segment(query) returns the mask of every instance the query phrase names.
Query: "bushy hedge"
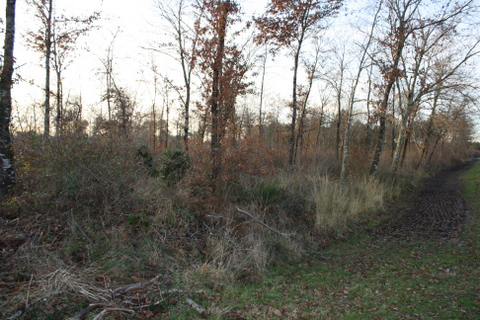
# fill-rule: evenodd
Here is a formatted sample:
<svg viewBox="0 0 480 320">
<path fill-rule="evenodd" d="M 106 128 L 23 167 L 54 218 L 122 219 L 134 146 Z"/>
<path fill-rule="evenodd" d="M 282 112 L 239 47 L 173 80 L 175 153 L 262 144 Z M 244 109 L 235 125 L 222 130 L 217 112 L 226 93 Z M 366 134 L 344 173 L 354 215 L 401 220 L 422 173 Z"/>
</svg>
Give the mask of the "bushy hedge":
<svg viewBox="0 0 480 320">
<path fill-rule="evenodd" d="M 46 139 L 42 136 L 34 134 L 24 134 L 17 137 L 15 144 L 18 183 L 17 188 L 22 188 L 22 192 L 33 193 L 42 198 L 46 205 L 55 210 L 68 210 L 72 208 L 97 212 L 105 211 L 122 212 L 127 211 L 132 205 L 132 201 L 136 201 L 133 188 L 136 182 L 140 177 L 145 175 L 145 171 L 135 154 L 135 148 L 129 143 L 120 139 L 75 136 L 53 137 Z"/>
</svg>

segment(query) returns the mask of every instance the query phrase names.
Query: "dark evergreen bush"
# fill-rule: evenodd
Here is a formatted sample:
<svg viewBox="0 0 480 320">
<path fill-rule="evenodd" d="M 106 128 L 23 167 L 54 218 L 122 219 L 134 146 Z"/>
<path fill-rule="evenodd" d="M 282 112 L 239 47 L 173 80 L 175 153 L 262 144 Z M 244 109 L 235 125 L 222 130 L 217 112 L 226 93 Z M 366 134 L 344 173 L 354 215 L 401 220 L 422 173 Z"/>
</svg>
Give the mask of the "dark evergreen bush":
<svg viewBox="0 0 480 320">
<path fill-rule="evenodd" d="M 190 167 L 190 160 L 188 154 L 182 151 L 176 150 L 165 150 L 164 152 L 159 170 L 160 177 L 169 185 L 173 185 L 179 181 L 184 177 L 185 173 Z"/>
</svg>

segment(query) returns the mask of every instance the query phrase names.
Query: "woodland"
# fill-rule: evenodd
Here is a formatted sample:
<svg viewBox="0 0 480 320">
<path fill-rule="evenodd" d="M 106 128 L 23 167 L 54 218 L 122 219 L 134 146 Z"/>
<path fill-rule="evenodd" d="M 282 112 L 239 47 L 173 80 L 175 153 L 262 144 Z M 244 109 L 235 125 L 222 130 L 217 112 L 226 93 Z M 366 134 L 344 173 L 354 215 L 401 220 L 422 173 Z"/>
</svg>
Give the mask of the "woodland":
<svg viewBox="0 0 480 320">
<path fill-rule="evenodd" d="M 13 319 L 244 319 L 215 305 L 215 297 L 228 288 L 263 281 L 271 268 L 322 260 L 324 251 L 334 243 L 345 242 L 358 232 L 393 219 L 390 205 L 418 189 L 427 178 L 447 168 L 459 166 L 479 155 L 480 145 L 474 141 L 479 102 L 479 4 L 472 0 L 376 0 L 347 11 L 355 3 L 344 0 L 269 0 L 262 13 L 248 18 L 237 0 L 151 0 L 164 28 L 156 45 L 146 44 L 145 50 L 156 56 L 149 64 L 152 76 L 147 85 L 152 102 L 140 104 L 132 87 L 116 73 L 116 33 L 100 59 L 102 88 L 89 94 L 99 97 L 94 116 L 80 96 L 67 94 L 65 75 L 73 59 L 84 54 L 78 44 L 82 38 L 99 31 L 102 11 L 71 15 L 55 11 L 56 0 L 26 0 L 32 20 L 40 27 L 22 35 L 15 34 L 17 0 L 6 0 L 6 15 L 2 21 L 4 43 L 0 77 L 0 291 L 0 317 Z M 40 59 L 42 99 L 34 108 L 42 118 L 40 126 L 28 107 L 16 104 L 15 89 L 26 78 L 16 66 L 14 45 L 23 41 Z M 289 79 L 288 99 L 273 99 L 266 94 L 268 68 L 281 60 L 289 63 L 281 77 Z M 335 21 L 344 17 L 354 22 L 351 39 L 338 39 Z M 176 75 L 166 74 L 161 62 L 167 57 L 175 62 Z M 272 318 L 282 318 L 281 307 L 270 312 Z"/>
</svg>

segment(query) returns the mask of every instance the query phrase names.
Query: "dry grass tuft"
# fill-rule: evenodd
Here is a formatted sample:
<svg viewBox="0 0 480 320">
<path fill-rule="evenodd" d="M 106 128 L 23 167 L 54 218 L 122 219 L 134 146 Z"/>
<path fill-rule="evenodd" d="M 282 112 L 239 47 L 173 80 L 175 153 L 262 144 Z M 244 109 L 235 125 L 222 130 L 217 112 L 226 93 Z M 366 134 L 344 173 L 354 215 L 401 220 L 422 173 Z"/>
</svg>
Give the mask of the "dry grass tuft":
<svg viewBox="0 0 480 320">
<path fill-rule="evenodd" d="M 389 188 L 377 180 L 369 179 L 365 179 L 357 181 L 350 181 L 343 185 L 325 176 L 321 177 L 317 176 L 310 180 L 313 192 L 313 200 L 316 204 L 315 221 L 316 227 L 326 232 L 335 232 L 340 235 L 346 227 L 348 223 L 358 218 L 360 214 L 369 211 L 373 211 L 382 209 L 390 188 Z"/>
<path fill-rule="evenodd" d="M 235 210 L 231 210 L 231 218 L 223 217 L 228 223 L 220 229 L 212 230 L 206 242 L 207 254 L 202 264 L 186 272 L 187 280 L 213 287 L 228 284 L 238 280 L 255 280 L 262 276 L 270 265 L 277 262 L 285 263 L 301 257 L 303 252 L 302 247 L 296 240 L 289 237 L 278 235 L 259 223 L 243 215 L 239 221 L 238 212 L 235 221 Z M 251 212 L 262 212 L 257 209 L 256 211 L 252 204 L 249 208 Z M 258 219 L 266 220 L 266 217 L 259 216 Z"/>
<path fill-rule="evenodd" d="M 362 213 L 377 211 L 382 209 L 385 202 L 398 194 L 399 190 L 392 182 L 385 183 L 380 179 L 372 179 L 367 177 L 352 179 L 346 182 L 343 185 L 320 170 L 309 170 L 307 174 L 300 172 L 294 175 L 284 174 L 279 176 L 279 181 L 290 194 L 294 194 L 305 201 L 305 214 L 309 220 L 313 221 L 316 229 L 324 233 L 342 235 L 350 222 L 362 217 Z"/>
<path fill-rule="evenodd" d="M 104 302 L 109 300 L 108 297 L 109 295 L 108 290 L 100 288 L 91 284 L 91 281 L 88 281 L 87 278 L 79 273 L 74 273 L 73 269 L 58 269 L 44 276 L 40 283 L 42 283 L 39 290 L 44 299 L 48 299 L 58 295 L 64 295 L 69 294 L 81 297 L 89 301 L 100 302 Z"/>
<path fill-rule="evenodd" d="M 225 319 L 225 317 L 231 310 L 231 308 L 227 307 L 221 307 L 213 306 L 208 309 L 209 320 L 218 320 Z"/>
</svg>

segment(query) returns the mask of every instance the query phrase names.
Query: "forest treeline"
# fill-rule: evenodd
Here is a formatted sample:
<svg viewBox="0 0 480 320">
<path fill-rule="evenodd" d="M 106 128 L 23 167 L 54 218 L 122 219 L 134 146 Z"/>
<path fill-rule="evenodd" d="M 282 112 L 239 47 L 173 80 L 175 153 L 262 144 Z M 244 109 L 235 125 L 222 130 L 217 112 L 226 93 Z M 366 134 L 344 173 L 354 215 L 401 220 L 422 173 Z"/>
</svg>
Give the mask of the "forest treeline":
<svg viewBox="0 0 480 320">
<path fill-rule="evenodd" d="M 66 95 L 64 75 L 74 57 L 83 53 L 76 47 L 80 38 L 99 31 L 100 11 L 77 16 L 57 13 L 54 0 L 28 0 L 28 4 L 38 28 L 15 38 L 15 11 L 15 0 L 7 0 L 3 63 L 0 78 L 0 156 L 2 160 L 1 240 L 5 249 L 3 264 L 16 278 L 55 281 L 55 286 L 32 291 L 39 309 L 61 293 L 92 303 L 90 296 L 71 288 L 99 276 L 106 283 L 126 283 L 130 275 L 143 279 L 158 274 L 181 273 L 187 286 L 201 284 L 211 286 L 257 278 L 272 264 L 314 255 L 332 239 L 344 237 L 353 229 L 374 225 L 388 218 L 383 205 L 415 187 L 424 175 L 444 167 L 459 164 L 475 155 L 474 123 L 478 105 L 478 7 L 476 1 L 381 0 L 367 3 L 361 12 L 348 13 L 347 18 L 359 21 L 350 40 L 339 37 L 336 22 L 352 4 L 341 0 L 269 0 L 264 12 L 250 19 L 243 15 L 240 0 L 161 0 L 153 2 L 165 29 L 156 46 L 145 44 L 155 57 L 148 63 L 152 77 L 148 82 L 151 104 L 141 106 L 127 80 L 118 77 L 115 50 L 118 34 L 113 34 L 101 61 L 103 89 L 89 95 L 97 95 L 102 111 L 88 119 L 82 97 Z M 23 41 L 43 59 L 44 77 L 43 120 L 42 127 L 21 116 L 13 118 L 11 93 L 15 93 L 15 81 L 22 81 L 23 68 L 14 73 L 14 44 Z M 268 66 L 286 58 L 291 67 L 281 77 L 290 79 L 288 99 L 273 99 L 266 94 Z M 165 74 L 163 61 L 175 62 L 176 75 Z M 56 272 L 68 266 L 70 274 Z M 9 232 L 21 235 L 14 241 Z M 101 287 L 95 280 L 90 289 Z"/>
<path fill-rule="evenodd" d="M 262 14 L 248 21 L 237 1 L 161 1 L 153 2 L 166 31 L 155 46 L 145 44 L 157 56 L 149 63 L 152 73 L 149 89 L 152 100 L 150 106 L 139 106 L 132 89 L 122 86 L 126 81 L 118 78 L 114 68 L 116 33 L 112 38 L 102 61 L 103 91 L 97 93 L 104 110 L 93 119 L 84 119 L 85 112 L 81 96 L 63 96 L 64 73 L 79 50 L 75 48 L 80 38 L 98 31 L 99 12 L 77 16 L 56 13 L 54 0 L 32 1 L 28 3 L 39 29 L 30 31 L 20 39 L 44 58 L 45 86 L 43 135 L 58 137 L 73 132 L 95 136 L 110 134 L 126 137 L 138 146 L 147 146 L 156 154 L 167 148 L 179 149 L 188 154 L 190 147 L 210 148 L 209 173 L 213 186 L 230 164 L 227 158 L 241 141 L 255 140 L 259 148 L 272 153 L 285 153 L 290 167 L 325 157 L 339 165 L 341 183 L 350 173 L 376 175 L 382 166 L 394 172 L 406 164 L 413 169 L 462 158 L 474 131 L 473 119 L 477 106 L 476 69 L 478 38 L 474 30 L 477 9 L 475 1 L 461 1 L 440 3 L 428 1 L 380 1 L 365 5 L 363 12 L 349 15 L 363 20 L 356 26 L 347 26 L 356 39 L 336 39 L 331 33 L 340 11 L 350 4 L 342 1 L 270 1 Z M 282 101 L 268 101 L 264 91 L 268 62 L 287 56 L 293 68 L 282 75 L 292 79 L 290 99 Z M 162 60 L 177 63 L 178 74 L 173 76 L 162 71 Z M 15 128 L 33 128 L 31 123 L 16 123 Z M 279 115 L 288 110 L 288 121 Z M 53 119 L 55 129 L 49 128 Z M 20 122 L 29 120 L 18 117 Z"/>
</svg>

